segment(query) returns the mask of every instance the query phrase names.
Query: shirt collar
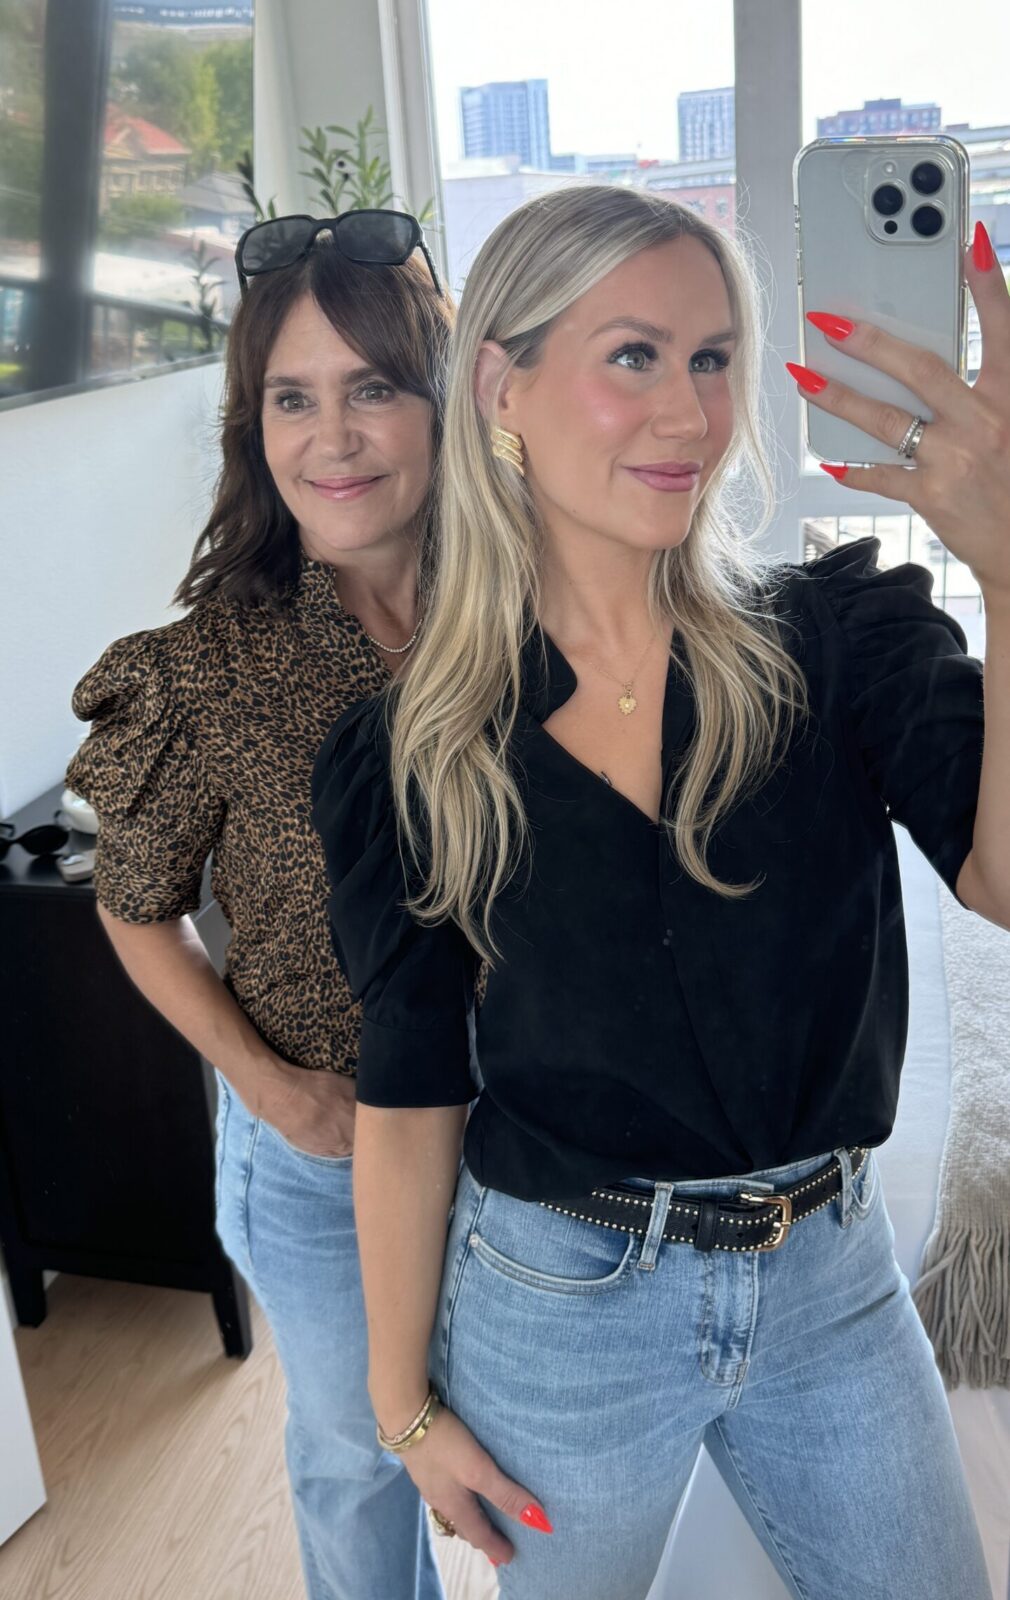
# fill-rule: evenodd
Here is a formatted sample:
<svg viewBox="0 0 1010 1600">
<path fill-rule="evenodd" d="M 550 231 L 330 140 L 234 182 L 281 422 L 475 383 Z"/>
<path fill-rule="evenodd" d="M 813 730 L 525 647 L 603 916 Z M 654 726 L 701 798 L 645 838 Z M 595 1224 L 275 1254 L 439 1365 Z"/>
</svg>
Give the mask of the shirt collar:
<svg viewBox="0 0 1010 1600">
<path fill-rule="evenodd" d="M 521 694 L 522 704 L 532 718 L 542 724 L 563 704 L 571 697 L 577 686 L 576 674 L 552 639 L 539 625 L 535 623 L 521 652 Z"/>
<path fill-rule="evenodd" d="M 542 724 L 575 693 L 578 681 L 576 673 L 553 640 L 539 625 L 535 624 L 523 648 L 521 657 L 522 705 L 533 719 Z M 688 674 L 671 659 L 667 677 L 662 720 L 664 754 L 668 754 L 683 747 L 693 727 L 695 702 Z"/>
</svg>

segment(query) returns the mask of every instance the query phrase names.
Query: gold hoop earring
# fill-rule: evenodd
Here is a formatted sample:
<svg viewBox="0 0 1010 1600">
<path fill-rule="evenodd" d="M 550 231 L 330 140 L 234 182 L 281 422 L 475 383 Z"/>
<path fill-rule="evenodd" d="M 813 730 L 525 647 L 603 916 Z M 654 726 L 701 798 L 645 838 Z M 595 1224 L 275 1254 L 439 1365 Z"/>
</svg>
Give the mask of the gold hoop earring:
<svg viewBox="0 0 1010 1600">
<path fill-rule="evenodd" d="M 525 477 L 524 464 L 524 447 L 521 437 L 495 425 L 492 430 L 492 454 L 497 458 L 507 462 L 516 469 L 521 477 Z"/>
</svg>

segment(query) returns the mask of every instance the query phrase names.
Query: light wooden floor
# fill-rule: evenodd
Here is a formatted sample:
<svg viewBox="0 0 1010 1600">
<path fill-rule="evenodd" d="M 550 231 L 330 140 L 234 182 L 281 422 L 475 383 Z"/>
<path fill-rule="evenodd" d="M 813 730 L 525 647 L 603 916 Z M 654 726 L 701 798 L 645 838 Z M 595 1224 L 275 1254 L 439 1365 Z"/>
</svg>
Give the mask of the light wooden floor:
<svg viewBox="0 0 1010 1600">
<path fill-rule="evenodd" d="M 72 1277 L 58 1277 L 49 1290 L 49 1317 L 39 1329 L 19 1329 L 16 1340 L 48 1494 L 48 1504 L 0 1549 L 1 1600 L 304 1600 L 283 1458 L 284 1388 L 279 1366 L 263 1316 L 254 1305 L 254 1351 L 245 1363 L 225 1358 L 208 1296 Z M 449 1600 L 494 1600 L 498 1587 L 488 1563 L 458 1541 L 438 1540 Z"/>
</svg>

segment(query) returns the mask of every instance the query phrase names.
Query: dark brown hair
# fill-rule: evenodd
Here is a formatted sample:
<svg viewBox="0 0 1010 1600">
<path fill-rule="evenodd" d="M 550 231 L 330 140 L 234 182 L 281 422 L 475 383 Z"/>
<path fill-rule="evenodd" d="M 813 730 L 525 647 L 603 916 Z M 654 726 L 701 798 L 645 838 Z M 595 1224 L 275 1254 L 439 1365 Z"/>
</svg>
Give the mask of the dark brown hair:
<svg viewBox="0 0 1010 1600">
<path fill-rule="evenodd" d="M 425 398 L 432 404 L 432 444 L 437 457 L 443 422 L 445 372 L 454 308 L 449 299 L 438 296 L 425 263 L 415 256 L 399 267 L 370 267 L 350 262 L 325 236 L 295 265 L 253 278 L 229 328 L 221 424 L 222 465 L 211 514 L 197 541 L 189 569 L 173 599 L 184 607 L 215 594 L 250 604 L 282 605 L 297 584 L 300 556 L 296 522 L 278 492 L 264 455 L 261 419 L 264 379 L 270 352 L 290 311 L 303 296 L 310 295 L 341 337 L 396 388 Z M 430 492 L 422 511 L 424 535 L 430 526 L 435 496 Z"/>
</svg>

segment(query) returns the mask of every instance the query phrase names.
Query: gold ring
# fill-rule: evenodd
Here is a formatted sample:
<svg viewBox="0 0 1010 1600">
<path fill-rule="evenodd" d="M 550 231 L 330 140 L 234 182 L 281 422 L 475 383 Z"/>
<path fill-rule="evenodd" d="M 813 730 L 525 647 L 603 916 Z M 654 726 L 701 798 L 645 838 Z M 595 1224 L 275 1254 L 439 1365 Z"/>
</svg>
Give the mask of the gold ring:
<svg viewBox="0 0 1010 1600">
<path fill-rule="evenodd" d="M 428 1512 L 435 1529 L 438 1534 L 449 1537 L 457 1537 L 457 1530 L 454 1524 L 433 1507 Z"/>
</svg>

